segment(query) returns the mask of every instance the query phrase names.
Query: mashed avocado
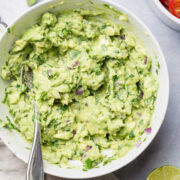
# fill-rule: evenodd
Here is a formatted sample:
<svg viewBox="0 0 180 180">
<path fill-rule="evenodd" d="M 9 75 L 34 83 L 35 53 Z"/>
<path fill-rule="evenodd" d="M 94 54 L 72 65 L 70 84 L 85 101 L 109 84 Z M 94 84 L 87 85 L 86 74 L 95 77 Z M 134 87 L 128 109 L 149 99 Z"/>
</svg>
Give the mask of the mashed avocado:
<svg viewBox="0 0 180 180">
<path fill-rule="evenodd" d="M 64 165 L 68 164 L 68 160 L 79 160 L 83 162 L 86 170 L 92 168 L 103 162 L 105 164 L 111 160 L 119 158 L 127 154 L 136 144 L 140 139 L 146 128 L 150 126 L 158 87 L 156 78 L 151 72 L 151 59 L 143 45 L 122 25 L 101 17 L 103 17 L 103 12 L 78 9 L 77 10 L 66 12 L 56 15 L 48 12 L 44 14 L 39 22 L 28 29 L 24 33 L 14 44 L 10 52 L 5 64 L 1 69 L 1 75 L 3 79 L 11 80 L 10 85 L 6 88 L 4 102 L 9 107 L 9 111 L 13 119 L 13 127 L 16 127 L 29 143 L 33 140 L 34 118 L 32 100 L 36 101 L 40 114 L 39 119 L 41 126 L 43 154 L 44 158 L 53 164 Z M 22 65 L 26 68 L 30 67 L 33 72 L 33 87 L 30 92 L 21 82 L 20 73 Z M 112 156 L 108 157 L 104 151 L 109 149 L 113 150 Z"/>
</svg>

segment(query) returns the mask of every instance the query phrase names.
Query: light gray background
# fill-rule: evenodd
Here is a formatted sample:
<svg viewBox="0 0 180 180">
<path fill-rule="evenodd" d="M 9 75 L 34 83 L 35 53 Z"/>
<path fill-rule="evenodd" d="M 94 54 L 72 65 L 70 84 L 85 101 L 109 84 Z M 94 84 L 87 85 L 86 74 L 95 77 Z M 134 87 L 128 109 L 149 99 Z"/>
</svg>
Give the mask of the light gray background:
<svg viewBox="0 0 180 180">
<path fill-rule="evenodd" d="M 175 31 L 171 29 L 162 23 L 151 10 L 147 1 L 148 0 L 113 0 L 123 5 L 139 17 L 148 26 L 155 36 L 160 44 L 165 55 L 166 60 L 168 67 L 170 79 L 170 97 L 169 104 L 165 120 L 160 131 L 155 139 L 145 152 L 133 162 L 115 173 L 120 180 L 144 180 L 148 173 L 155 168 L 160 166 L 169 164 L 174 165 L 180 167 L 180 90 L 179 92 L 180 86 L 180 32 Z M 8 24 L 10 23 L 17 17 L 26 9 L 29 7 L 26 4 L 26 0 L 0 0 L 0 17 Z M 0 165 L 0 179 L 7 180 L 15 180 L 15 176 L 19 180 L 21 179 L 16 176 L 18 174 L 13 171 L 16 171 L 14 165 L 13 168 L 10 162 L 6 162 L 4 166 Z M 6 151 L 7 155 L 12 158 L 14 163 L 16 162 L 19 163 L 19 160 L 15 158 L 11 154 L 4 146 L 0 146 L 0 150 L 4 152 Z M 26 168 L 23 163 L 18 167 L 20 173 L 21 172 L 24 173 Z M 5 154 L 0 153 L 0 164 L 4 164 L 5 158 L 3 158 Z M 111 175 L 105 178 L 111 180 L 112 180 Z M 9 166 L 12 171 L 11 173 L 8 172 Z M 54 178 L 48 177 L 49 180 Z"/>
</svg>

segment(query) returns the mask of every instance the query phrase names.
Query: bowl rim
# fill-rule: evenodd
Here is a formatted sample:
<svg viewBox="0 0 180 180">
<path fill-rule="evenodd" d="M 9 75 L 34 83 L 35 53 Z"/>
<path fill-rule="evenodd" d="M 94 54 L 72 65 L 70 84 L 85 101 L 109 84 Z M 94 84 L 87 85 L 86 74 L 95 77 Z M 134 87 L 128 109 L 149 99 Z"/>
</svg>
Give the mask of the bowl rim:
<svg viewBox="0 0 180 180">
<path fill-rule="evenodd" d="M 159 53 L 162 58 L 162 62 L 164 67 L 165 73 L 166 71 L 165 78 L 167 86 L 166 93 L 166 100 L 164 104 L 164 111 L 162 111 L 162 119 L 160 124 L 156 131 L 153 133 L 151 139 L 146 143 L 142 149 L 124 163 L 120 166 L 115 166 L 110 168 L 103 171 L 103 170 L 98 173 L 96 173 L 92 175 L 89 173 L 86 175 L 82 175 L 84 176 L 78 175 L 74 176 L 73 174 L 66 175 L 61 175 L 57 173 L 55 174 L 50 171 L 51 170 L 45 169 L 44 168 L 44 172 L 51 175 L 64 178 L 81 179 L 93 178 L 109 174 L 120 169 L 124 167 L 133 161 L 143 153 L 152 142 L 156 136 L 160 129 L 164 121 L 164 120 L 167 110 L 169 99 L 169 75 L 167 66 L 164 55 L 160 46 L 158 42 L 155 37 L 150 30 L 144 23 L 141 19 L 122 5 L 112 0 L 96 0 L 101 3 L 106 3 L 116 8 L 121 9 L 127 14 L 135 19 L 135 21 L 139 23 L 145 30 L 148 33 L 152 40 L 156 45 Z M 52 3 L 56 0 L 47 0 L 42 2 L 41 2 L 26 10 L 11 23 L 10 24 L 2 34 L 0 37 L 0 43 L 3 38 L 7 32 L 8 28 L 13 26 L 14 25 L 26 14 L 38 8 L 43 5 L 50 3 Z M 20 159 L 26 163 L 25 158 L 22 158 L 21 154 L 15 151 L 7 141 L 1 137 L 1 133 L 0 132 L 0 136 L 5 145 Z"/>
<path fill-rule="evenodd" d="M 149 0 L 151 1 L 155 2 L 154 3 L 161 12 L 163 14 L 172 21 L 178 24 L 179 26 L 180 24 L 180 19 L 179 19 L 175 16 L 170 13 L 163 5 L 159 0 Z"/>
</svg>

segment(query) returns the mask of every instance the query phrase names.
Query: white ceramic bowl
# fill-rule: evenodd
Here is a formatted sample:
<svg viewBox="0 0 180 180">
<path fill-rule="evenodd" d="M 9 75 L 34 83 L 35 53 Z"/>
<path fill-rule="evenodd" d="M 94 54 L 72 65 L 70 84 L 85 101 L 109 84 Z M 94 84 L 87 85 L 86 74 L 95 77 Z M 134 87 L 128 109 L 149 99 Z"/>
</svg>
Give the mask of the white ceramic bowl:
<svg viewBox="0 0 180 180">
<path fill-rule="evenodd" d="M 159 18 L 166 24 L 172 28 L 178 31 L 180 31 L 180 19 L 179 19 L 173 15 L 161 4 L 160 0 L 149 0 L 149 2 L 152 8 Z"/>
<path fill-rule="evenodd" d="M 148 28 L 134 15 L 126 9 L 119 4 L 113 2 L 109 0 L 93 0 L 95 6 L 101 7 L 105 3 L 110 5 L 116 9 L 128 15 L 129 19 L 128 25 L 139 37 L 143 42 L 146 46 L 153 60 L 153 71 L 157 70 L 157 61 L 159 61 L 160 67 L 158 76 L 160 83 L 156 104 L 155 111 L 153 116 L 152 129 L 152 133 L 150 134 L 145 142 L 143 142 L 139 148 L 136 147 L 131 151 L 124 157 L 120 159 L 116 160 L 105 166 L 100 166 L 100 168 L 93 169 L 86 172 L 81 170 L 73 169 L 61 168 L 56 165 L 49 164 L 44 160 L 44 169 L 46 173 L 57 176 L 61 177 L 77 179 L 81 179 L 95 177 L 107 174 L 123 167 L 132 161 L 140 155 L 144 151 L 154 138 L 159 130 L 164 119 L 168 103 L 169 91 L 169 81 L 167 68 L 163 54 L 159 45 L 154 37 Z M 26 28 L 35 23 L 42 13 L 48 10 L 55 11 L 60 11 L 64 9 L 74 8 L 78 6 L 87 8 L 91 4 L 89 1 L 81 0 L 66 0 L 63 5 L 61 0 L 49 0 L 39 4 L 31 8 L 27 11 L 15 21 L 11 26 L 11 33 L 5 32 L 2 37 L 0 41 L 0 67 L 4 63 L 11 45 Z M 29 151 L 25 148 L 30 146 L 18 133 L 13 131 L 11 132 L 5 129 L 0 129 L 0 136 L 4 142 L 11 150 L 14 154 L 25 162 L 29 161 L 28 160 L 29 155 Z M 4 104 L 0 103 L 0 118 L 5 120 L 6 115 L 8 115 L 8 108 Z M 3 98 L 4 94 L 4 89 L 8 84 L 0 78 L 0 102 Z"/>
</svg>

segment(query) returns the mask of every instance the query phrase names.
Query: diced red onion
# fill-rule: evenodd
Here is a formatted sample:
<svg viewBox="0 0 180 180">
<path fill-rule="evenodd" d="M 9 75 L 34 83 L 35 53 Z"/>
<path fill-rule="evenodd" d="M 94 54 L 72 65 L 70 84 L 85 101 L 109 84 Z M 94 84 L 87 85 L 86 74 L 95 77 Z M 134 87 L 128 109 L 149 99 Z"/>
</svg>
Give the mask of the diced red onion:
<svg viewBox="0 0 180 180">
<path fill-rule="evenodd" d="M 140 94 L 140 99 L 143 99 L 144 94 L 142 90 Z"/>
<path fill-rule="evenodd" d="M 144 60 L 144 64 L 147 64 L 148 57 L 146 56 Z"/>
<path fill-rule="evenodd" d="M 79 61 L 76 61 L 74 65 L 73 66 L 73 67 L 77 67 L 79 65 Z"/>
<path fill-rule="evenodd" d="M 151 134 L 152 130 L 152 128 L 150 127 L 148 128 L 146 128 L 145 131 L 147 134 Z"/>
<path fill-rule="evenodd" d="M 125 34 L 124 34 L 120 36 L 121 40 L 125 40 Z"/>
<path fill-rule="evenodd" d="M 82 88 L 80 88 L 76 90 L 76 95 L 82 95 L 84 92 Z"/>
<path fill-rule="evenodd" d="M 87 151 L 91 149 L 93 147 L 91 146 L 87 146 L 86 149 Z"/>
<path fill-rule="evenodd" d="M 76 130 L 74 130 L 71 132 L 75 135 L 76 134 Z"/>
<path fill-rule="evenodd" d="M 139 148 L 142 143 L 142 141 L 138 141 L 136 145 L 137 148 Z"/>
</svg>

